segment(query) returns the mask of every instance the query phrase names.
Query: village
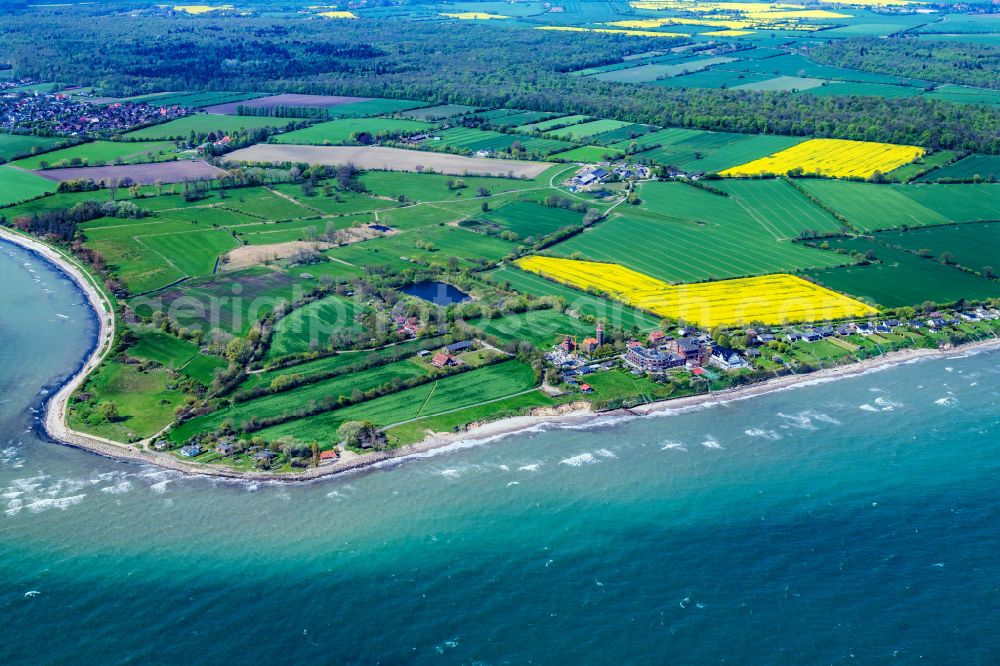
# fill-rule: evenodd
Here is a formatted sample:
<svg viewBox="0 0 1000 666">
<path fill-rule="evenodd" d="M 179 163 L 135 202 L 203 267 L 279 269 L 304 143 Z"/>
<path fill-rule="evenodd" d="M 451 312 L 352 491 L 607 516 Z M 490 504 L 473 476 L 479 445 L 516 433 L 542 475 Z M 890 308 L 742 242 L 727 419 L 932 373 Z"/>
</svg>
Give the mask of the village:
<svg viewBox="0 0 1000 666">
<path fill-rule="evenodd" d="M 83 102 L 65 93 L 54 94 L 38 91 L 8 91 L 0 93 L 0 130 L 12 133 L 32 133 L 82 138 L 115 134 L 153 123 L 188 115 L 187 108 L 177 106 L 167 107 L 154 106 L 140 102 L 114 102 L 106 104 L 98 104 Z"/>
<path fill-rule="evenodd" d="M 557 372 L 558 382 L 587 395 L 595 394 L 595 387 L 586 378 L 602 372 L 623 370 L 637 377 L 647 376 L 655 382 L 664 382 L 678 377 L 705 381 L 727 376 L 751 375 L 756 372 L 806 372 L 817 369 L 816 362 L 835 364 L 855 361 L 869 353 L 879 355 L 902 346 L 930 346 L 945 349 L 957 341 L 951 335 L 959 330 L 976 335 L 970 325 L 986 324 L 980 331 L 995 337 L 1000 318 L 1000 309 L 981 307 L 962 311 L 935 311 L 903 321 L 893 318 L 828 325 L 771 327 L 761 326 L 732 330 L 709 331 L 682 325 L 667 332 L 657 328 L 642 339 L 628 339 L 623 353 L 607 355 L 604 325 L 598 321 L 594 335 L 580 340 L 573 336 L 564 336 L 544 357 Z M 825 349 L 821 352 L 816 349 L 822 343 Z"/>
</svg>

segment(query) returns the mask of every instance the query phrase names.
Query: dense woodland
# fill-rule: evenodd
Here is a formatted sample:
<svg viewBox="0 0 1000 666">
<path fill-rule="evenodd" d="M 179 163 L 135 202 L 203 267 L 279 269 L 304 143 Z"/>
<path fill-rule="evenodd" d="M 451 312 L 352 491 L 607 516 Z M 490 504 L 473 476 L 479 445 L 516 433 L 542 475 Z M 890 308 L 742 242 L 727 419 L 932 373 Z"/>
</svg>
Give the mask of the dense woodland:
<svg viewBox="0 0 1000 666">
<path fill-rule="evenodd" d="M 943 83 L 956 83 L 988 88 L 1000 89 L 1000 78 L 996 75 L 1000 68 L 1000 46 L 984 44 L 922 40 L 907 38 L 882 39 L 878 38 L 858 38 L 833 41 L 810 50 L 809 56 L 818 61 L 830 65 L 878 73 L 895 75 Z"/>
<path fill-rule="evenodd" d="M 10 61 L 19 74 L 68 83 L 93 84 L 114 95 L 186 89 L 285 91 L 387 96 L 433 101 L 571 112 L 660 125 L 896 142 L 1000 153 L 1000 109 L 922 99 L 814 97 L 789 93 L 721 90 L 679 90 L 615 83 L 565 75 L 567 71 L 614 61 L 626 54 L 668 46 L 668 40 L 597 34 L 547 32 L 494 26 L 386 20 L 276 22 L 259 18 L 169 18 L 154 16 L 113 17 L 106 10 L 76 7 L 73 12 L 94 12 L 84 20 L 55 11 L 8 17 L 0 25 L 0 61 Z"/>
</svg>

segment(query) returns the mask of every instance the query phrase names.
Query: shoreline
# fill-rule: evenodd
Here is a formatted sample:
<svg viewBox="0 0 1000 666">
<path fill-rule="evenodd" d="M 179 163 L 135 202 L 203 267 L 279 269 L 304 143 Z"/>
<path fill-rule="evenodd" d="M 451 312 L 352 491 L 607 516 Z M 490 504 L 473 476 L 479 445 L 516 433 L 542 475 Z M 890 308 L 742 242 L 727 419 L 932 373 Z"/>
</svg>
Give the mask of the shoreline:
<svg viewBox="0 0 1000 666">
<path fill-rule="evenodd" d="M 874 358 L 800 375 L 788 375 L 712 393 L 654 401 L 629 409 L 594 412 L 583 402 L 575 402 L 556 407 L 539 408 L 528 414 L 475 424 L 463 431 L 455 433 L 430 433 L 421 441 L 389 451 L 366 453 L 332 464 L 289 473 L 242 471 L 180 460 L 168 454 L 144 448 L 155 436 L 134 444 L 124 444 L 74 431 L 67 426 L 65 418 L 69 397 L 109 352 L 115 333 L 113 307 L 91 281 L 83 269 L 43 242 L 0 228 L 0 238 L 29 251 L 59 269 L 83 292 L 99 324 L 95 344 L 77 370 L 44 400 L 40 422 L 45 435 L 54 442 L 91 452 L 120 462 L 145 463 L 189 475 L 252 481 L 306 482 L 423 456 L 431 452 L 475 446 L 532 430 L 571 425 L 581 427 L 601 425 L 608 417 L 624 421 L 716 404 L 720 405 L 816 383 L 835 381 L 926 358 L 945 358 L 971 352 L 1000 349 L 1000 337 L 942 350 L 921 348 L 896 351 Z"/>
</svg>

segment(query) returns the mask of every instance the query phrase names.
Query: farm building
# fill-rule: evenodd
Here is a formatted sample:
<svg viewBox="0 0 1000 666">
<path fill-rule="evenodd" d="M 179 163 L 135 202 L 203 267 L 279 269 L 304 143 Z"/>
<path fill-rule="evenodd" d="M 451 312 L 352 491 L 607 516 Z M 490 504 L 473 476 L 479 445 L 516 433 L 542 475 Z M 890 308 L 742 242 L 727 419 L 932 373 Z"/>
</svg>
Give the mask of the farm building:
<svg viewBox="0 0 1000 666">
<path fill-rule="evenodd" d="M 433 358 L 431 362 L 434 367 L 439 368 L 452 367 L 458 365 L 459 362 L 449 354 L 445 352 L 438 352 Z"/>
</svg>

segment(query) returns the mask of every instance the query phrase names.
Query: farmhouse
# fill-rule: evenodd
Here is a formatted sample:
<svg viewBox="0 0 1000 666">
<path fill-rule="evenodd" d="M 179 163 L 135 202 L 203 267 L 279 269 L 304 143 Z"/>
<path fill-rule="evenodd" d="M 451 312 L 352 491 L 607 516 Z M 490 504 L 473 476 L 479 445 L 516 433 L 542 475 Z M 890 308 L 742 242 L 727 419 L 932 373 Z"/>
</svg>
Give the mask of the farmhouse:
<svg viewBox="0 0 1000 666">
<path fill-rule="evenodd" d="M 431 363 L 434 367 L 439 368 L 452 367 L 458 365 L 459 361 L 446 352 L 438 352 L 432 359 Z"/>
<path fill-rule="evenodd" d="M 187 457 L 195 457 L 201 454 L 202 450 L 199 445 L 192 444 L 182 447 L 179 451 L 180 455 Z"/>
</svg>

